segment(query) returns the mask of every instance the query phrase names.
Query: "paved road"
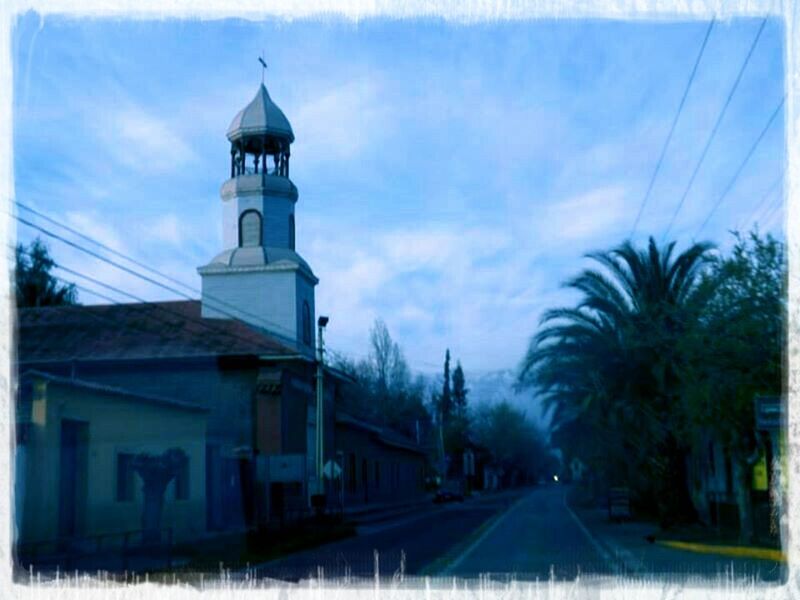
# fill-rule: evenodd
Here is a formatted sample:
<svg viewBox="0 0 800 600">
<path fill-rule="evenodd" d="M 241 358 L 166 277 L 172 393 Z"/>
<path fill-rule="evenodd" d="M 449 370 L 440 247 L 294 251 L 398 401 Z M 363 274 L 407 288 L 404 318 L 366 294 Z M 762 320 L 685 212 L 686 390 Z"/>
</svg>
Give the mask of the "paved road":
<svg viewBox="0 0 800 600">
<path fill-rule="evenodd" d="M 378 570 L 381 577 L 391 577 L 401 570 L 407 575 L 423 575 L 467 542 L 472 534 L 491 519 L 505 512 L 523 493 L 516 493 L 473 499 L 464 502 L 435 507 L 415 518 L 403 518 L 396 525 L 386 524 L 363 529 L 358 536 L 292 555 L 286 558 L 259 566 L 255 569 L 254 576 L 290 580 L 297 580 L 318 574 L 317 567 L 321 567 L 325 578 L 337 578 L 349 576 L 356 578 L 373 578 L 375 574 L 375 562 L 374 551 L 378 551 Z"/>
<path fill-rule="evenodd" d="M 547 580 L 552 572 L 556 579 L 573 579 L 580 573 L 608 575 L 613 574 L 611 566 L 598 551 L 570 514 L 564 503 L 564 488 L 560 486 L 548 486 L 536 490 L 523 497 L 492 525 L 476 543 L 447 567 L 445 573 L 468 578 L 491 574 L 515 573 L 518 580 Z"/>
<path fill-rule="evenodd" d="M 742 559 L 677 550 L 648 542 L 645 537 L 656 530 L 655 526 L 639 523 L 619 525 L 610 524 L 604 514 L 591 520 L 580 512 L 574 513 L 565 504 L 566 487 L 550 486 L 528 493 L 445 569 L 445 573 L 467 578 L 477 577 L 481 574 L 514 572 L 519 580 L 548 579 L 552 568 L 555 579 L 573 579 L 580 573 L 583 577 L 616 575 L 651 578 L 671 582 L 685 582 L 689 576 L 706 579 L 725 578 L 731 569 L 735 578 L 777 581 L 782 578 L 784 569 L 780 563 L 764 560 Z"/>
<path fill-rule="evenodd" d="M 373 579 L 377 568 L 381 578 L 394 576 L 402 570 L 407 575 L 456 576 L 472 580 L 481 576 L 504 580 L 511 574 L 518 580 L 546 580 L 553 576 L 558 580 L 616 575 L 654 577 L 659 580 L 686 582 L 687 574 L 716 578 L 733 564 L 735 575 L 774 581 L 782 577 L 783 567 L 775 562 L 727 558 L 677 550 L 646 542 L 645 535 L 653 531 L 653 526 L 637 523 L 622 525 L 609 524 L 606 518 L 571 512 L 565 502 L 566 487 L 545 486 L 522 492 L 482 498 L 434 508 L 423 515 L 364 529 L 358 536 L 301 553 L 257 567 L 253 576 L 295 580 L 318 576 L 320 566 L 325 578 Z"/>
</svg>

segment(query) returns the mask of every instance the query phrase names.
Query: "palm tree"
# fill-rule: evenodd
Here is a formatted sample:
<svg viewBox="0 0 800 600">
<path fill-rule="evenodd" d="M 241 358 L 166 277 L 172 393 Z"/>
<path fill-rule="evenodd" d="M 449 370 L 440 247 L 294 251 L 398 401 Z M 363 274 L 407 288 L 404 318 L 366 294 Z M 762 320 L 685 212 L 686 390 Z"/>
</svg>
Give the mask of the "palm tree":
<svg viewBox="0 0 800 600">
<path fill-rule="evenodd" d="M 638 249 L 629 241 L 609 251 L 587 254 L 601 269 L 586 269 L 564 285 L 582 294 L 576 307 L 551 309 L 542 316 L 540 331 L 533 337 L 521 367 L 519 384 L 534 386 L 553 410 L 554 426 L 566 434 L 579 430 L 585 439 L 572 441 L 570 450 L 594 455 L 582 458 L 602 473 L 608 484 L 625 482 L 659 502 L 659 513 L 665 525 L 677 514 L 692 513 L 682 465 L 686 450 L 681 444 L 679 432 L 684 423 L 677 393 L 682 360 L 677 342 L 697 316 L 705 298 L 699 280 L 712 248 L 709 243 L 697 243 L 673 258 L 675 242 L 659 248 L 651 236 L 646 249 Z"/>
</svg>

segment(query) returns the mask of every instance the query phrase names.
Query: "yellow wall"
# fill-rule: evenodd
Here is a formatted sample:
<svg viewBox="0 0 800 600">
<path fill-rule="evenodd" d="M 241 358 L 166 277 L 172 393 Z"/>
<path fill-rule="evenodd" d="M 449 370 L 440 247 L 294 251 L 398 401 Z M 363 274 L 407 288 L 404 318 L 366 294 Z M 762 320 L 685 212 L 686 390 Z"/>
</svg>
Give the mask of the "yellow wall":
<svg viewBox="0 0 800 600">
<path fill-rule="evenodd" d="M 145 452 L 159 454 L 170 448 L 182 448 L 189 458 L 189 496 L 187 500 L 175 500 L 174 480 L 167 487 L 161 526 L 172 528 L 175 542 L 196 538 L 205 533 L 205 447 L 206 413 L 150 403 L 134 398 L 79 388 L 52 382 L 37 381 L 34 386 L 31 435 L 26 450 L 25 494 L 19 542 L 24 543 L 57 538 L 59 513 L 59 443 L 62 418 L 88 422 L 87 471 L 85 486 L 85 512 L 78 515 L 77 528 L 82 535 L 94 535 L 141 529 L 142 501 L 141 479 L 134 475 L 134 500 L 129 502 L 116 502 L 116 457 L 119 452 L 134 453 Z"/>
</svg>

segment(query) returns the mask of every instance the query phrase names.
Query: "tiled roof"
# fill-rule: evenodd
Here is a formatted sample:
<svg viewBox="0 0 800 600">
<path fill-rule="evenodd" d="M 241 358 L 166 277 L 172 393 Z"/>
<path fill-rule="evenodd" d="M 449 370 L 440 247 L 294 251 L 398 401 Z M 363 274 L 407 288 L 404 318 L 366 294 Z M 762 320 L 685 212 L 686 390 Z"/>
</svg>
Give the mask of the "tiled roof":
<svg viewBox="0 0 800 600">
<path fill-rule="evenodd" d="M 139 359 L 247 355 L 294 356 L 297 351 L 270 334 L 233 319 L 218 319 L 200 318 L 200 300 L 107 305 L 84 305 L 19 309 L 17 317 L 17 360 L 21 363 L 76 360 Z"/>
<path fill-rule="evenodd" d="M 363 419 L 357 418 L 341 410 L 337 410 L 335 418 L 337 423 L 368 431 L 375 435 L 376 439 L 383 444 L 400 448 L 422 454 L 426 454 L 428 450 L 411 439 L 389 428 L 380 426 Z"/>
</svg>

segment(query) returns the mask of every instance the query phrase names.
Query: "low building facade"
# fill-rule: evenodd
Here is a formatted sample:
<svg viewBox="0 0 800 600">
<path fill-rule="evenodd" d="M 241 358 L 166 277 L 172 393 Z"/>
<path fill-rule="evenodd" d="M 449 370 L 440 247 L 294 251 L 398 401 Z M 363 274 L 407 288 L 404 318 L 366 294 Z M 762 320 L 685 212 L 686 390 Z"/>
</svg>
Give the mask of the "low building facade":
<svg viewBox="0 0 800 600">
<path fill-rule="evenodd" d="M 341 480 L 340 501 L 345 509 L 373 504 L 410 502 L 424 499 L 426 495 L 425 482 L 427 471 L 427 450 L 413 440 L 385 428 L 353 416 L 342 411 L 337 411 L 335 426 L 335 452 L 341 467 Z"/>
<path fill-rule="evenodd" d="M 142 482 L 133 467 L 133 459 L 140 454 L 159 455 L 175 447 L 183 452 L 187 460 L 167 487 L 164 497 L 161 525 L 166 534 L 163 538 L 178 542 L 199 538 L 205 533 L 205 451 L 206 409 L 176 400 L 29 370 L 22 378 L 17 418 L 18 428 L 15 457 L 15 525 L 18 548 L 29 554 L 53 552 L 49 542 L 106 537 L 106 549 L 125 543 L 125 534 L 141 531 L 143 514 Z"/>
</svg>

